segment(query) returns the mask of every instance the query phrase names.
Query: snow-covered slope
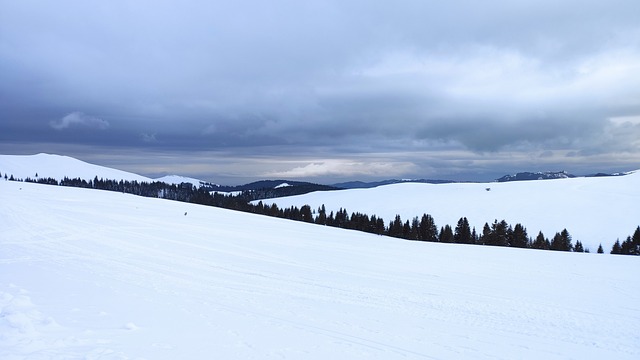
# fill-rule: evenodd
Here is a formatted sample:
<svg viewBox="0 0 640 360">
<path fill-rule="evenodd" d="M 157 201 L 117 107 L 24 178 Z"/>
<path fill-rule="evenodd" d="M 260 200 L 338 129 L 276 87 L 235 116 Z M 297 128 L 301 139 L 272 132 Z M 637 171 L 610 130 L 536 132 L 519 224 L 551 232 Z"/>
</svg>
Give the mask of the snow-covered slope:
<svg viewBox="0 0 640 360">
<path fill-rule="evenodd" d="M 600 242 L 608 251 L 618 237 L 622 241 L 640 225 L 640 171 L 623 176 L 579 178 L 501 183 L 466 183 L 444 184 L 404 183 L 368 189 L 356 189 L 331 192 L 318 192 L 290 197 L 264 200 L 265 204 L 276 203 L 279 207 L 302 206 L 307 204 L 316 209 L 324 203 L 328 211 L 335 211 L 344 208 L 351 212 L 359 212 L 380 216 L 389 223 L 398 213 L 404 221 L 426 213 L 433 216 L 439 226 L 450 225 L 454 227 L 461 217 L 467 217 L 471 225 L 480 233 L 484 224 L 503 219 L 512 225 L 520 223 L 527 227 L 530 236 L 535 237 L 540 230 L 550 239 L 556 233 L 566 228 L 575 240 L 579 240 L 594 252 Z"/>
<path fill-rule="evenodd" d="M 570 253 L 413 242 L 220 209 L 104 191 L 0 181 L 0 359 L 326 359 L 330 358 L 353 359 L 640 359 L 640 284 L 637 280 L 640 264 L 637 257 Z M 506 191 L 495 188 L 490 195 Z"/>
<path fill-rule="evenodd" d="M 42 178 L 53 178 L 57 180 L 61 180 L 65 177 L 72 178 L 79 178 L 87 180 L 93 179 L 97 176 L 99 178 L 116 180 L 143 181 L 149 182 L 154 180 L 143 176 L 115 169 L 100 166 L 84 162 L 74 158 L 66 156 L 47 154 L 42 153 L 35 155 L 0 155 L 0 173 L 12 175 L 17 178 L 23 179 L 28 177 L 34 179 L 36 178 L 36 174 Z"/>
</svg>

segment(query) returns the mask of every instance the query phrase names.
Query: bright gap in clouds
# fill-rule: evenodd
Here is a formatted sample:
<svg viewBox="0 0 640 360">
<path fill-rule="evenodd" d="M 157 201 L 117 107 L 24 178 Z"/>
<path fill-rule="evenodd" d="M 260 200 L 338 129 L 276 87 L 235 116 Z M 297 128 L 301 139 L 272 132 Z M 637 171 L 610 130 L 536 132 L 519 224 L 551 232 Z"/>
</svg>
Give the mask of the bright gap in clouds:
<svg viewBox="0 0 640 360">
<path fill-rule="evenodd" d="M 389 174 L 405 174 L 418 171 L 416 165 L 410 162 L 361 162 L 344 159 L 327 159 L 320 161 L 314 161 L 306 164 L 299 162 L 283 162 L 283 164 L 292 164 L 299 163 L 295 167 L 280 171 L 268 172 L 263 175 L 267 178 L 306 178 L 329 177 L 383 177 Z"/>
</svg>

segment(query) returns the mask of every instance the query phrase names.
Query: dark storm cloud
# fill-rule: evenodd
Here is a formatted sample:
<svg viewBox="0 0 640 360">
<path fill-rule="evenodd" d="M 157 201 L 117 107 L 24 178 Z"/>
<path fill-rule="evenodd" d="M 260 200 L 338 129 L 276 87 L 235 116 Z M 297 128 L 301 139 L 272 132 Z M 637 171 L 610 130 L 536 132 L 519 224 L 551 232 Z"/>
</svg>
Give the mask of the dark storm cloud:
<svg viewBox="0 0 640 360">
<path fill-rule="evenodd" d="M 572 154 L 570 165 L 578 167 L 608 160 L 622 166 L 640 167 L 640 130 L 635 122 L 640 115 L 640 30 L 637 20 L 640 3 L 630 1 L 538 1 L 498 2 L 453 1 L 442 3 L 419 1 L 336 1 L 216 2 L 114 1 L 96 4 L 79 1 L 62 1 L 53 3 L 0 1 L 0 139 L 18 152 L 39 147 L 54 152 L 66 145 L 100 146 L 101 152 L 138 151 L 148 156 L 170 150 L 182 157 L 218 155 L 209 172 L 216 173 L 215 164 L 228 169 L 229 176 L 272 174 L 368 174 L 426 175 L 453 168 L 487 171 L 500 165 L 507 169 L 560 164 Z M 236 160 L 243 169 L 220 163 L 220 154 Z M 254 154 L 273 169 L 255 166 Z"/>
</svg>

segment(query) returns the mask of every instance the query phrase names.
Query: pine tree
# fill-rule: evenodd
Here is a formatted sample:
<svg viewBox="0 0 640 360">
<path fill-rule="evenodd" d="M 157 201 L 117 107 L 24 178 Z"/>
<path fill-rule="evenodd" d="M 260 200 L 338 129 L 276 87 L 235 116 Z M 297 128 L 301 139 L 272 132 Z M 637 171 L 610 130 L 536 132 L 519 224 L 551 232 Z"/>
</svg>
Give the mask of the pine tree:
<svg viewBox="0 0 640 360">
<path fill-rule="evenodd" d="M 324 204 L 322 204 L 320 208 L 319 206 L 318 212 L 318 216 L 316 218 L 316 223 L 323 225 L 325 225 L 327 224 L 327 220 L 326 209 Z"/>
<path fill-rule="evenodd" d="M 518 223 L 513 230 L 512 235 L 511 243 L 509 245 L 513 247 L 526 248 L 528 245 L 528 237 L 526 229 L 522 225 Z"/>
<path fill-rule="evenodd" d="M 631 236 L 628 236 L 625 241 L 624 240 L 621 244 L 620 254 L 628 255 L 632 255 L 633 253 L 633 246 Z"/>
<path fill-rule="evenodd" d="M 550 249 L 550 245 L 549 240 L 545 238 L 542 232 L 540 231 L 535 240 L 532 244 L 531 247 L 535 249 L 548 250 Z"/>
<path fill-rule="evenodd" d="M 488 224 L 489 223 L 485 223 L 483 227 L 482 234 L 479 238 L 478 243 L 481 245 L 490 245 L 491 239 L 491 229 Z"/>
<path fill-rule="evenodd" d="M 491 224 L 491 229 L 489 235 L 488 241 L 484 240 L 486 245 L 502 246 L 509 246 L 509 240 L 508 231 L 509 227 L 505 220 L 498 222 L 496 219 L 492 225 Z"/>
<path fill-rule="evenodd" d="M 388 235 L 392 237 L 402 237 L 403 228 L 403 224 L 400 215 L 396 215 L 395 219 L 391 222 L 390 223 L 388 229 Z"/>
<path fill-rule="evenodd" d="M 563 231 L 555 235 L 551 242 L 550 249 L 557 251 L 571 251 L 573 247 L 571 241 L 571 237 L 565 228 Z"/>
<path fill-rule="evenodd" d="M 345 228 L 348 220 L 348 213 L 346 209 L 344 209 L 340 208 L 338 212 L 336 213 L 334 221 L 335 221 L 335 226 L 342 228 Z"/>
<path fill-rule="evenodd" d="M 455 241 L 452 229 L 450 225 L 446 225 L 441 229 L 440 234 L 439 241 L 445 243 L 452 243 Z"/>
<path fill-rule="evenodd" d="M 621 254 L 621 245 L 619 241 L 619 239 L 617 239 L 613 246 L 611 251 L 610 254 Z"/>
<path fill-rule="evenodd" d="M 585 251 L 582 244 L 578 239 L 574 247 L 574 252 L 585 252 Z"/>
<path fill-rule="evenodd" d="M 335 226 L 335 219 L 333 211 L 331 211 L 327 218 L 326 224 L 329 226 Z"/>
<path fill-rule="evenodd" d="M 561 232 L 563 251 L 572 251 L 573 249 L 572 238 L 566 228 Z"/>
<path fill-rule="evenodd" d="M 412 219 L 409 239 L 414 240 L 420 240 L 420 234 L 419 229 L 420 231 L 420 225 L 418 217 L 417 216 Z"/>
<path fill-rule="evenodd" d="M 454 236 L 454 241 L 457 243 L 469 244 L 473 243 L 472 235 L 470 227 L 467 219 L 468 218 L 464 217 L 459 220 L 455 229 Z"/>
<path fill-rule="evenodd" d="M 603 254 L 604 252 L 601 244 L 599 244 L 599 246 L 597 250 L 598 255 L 599 254 Z"/>
<path fill-rule="evenodd" d="M 634 232 L 632 236 L 632 254 L 635 255 L 640 255 L 640 226 L 638 226 Z"/>
<path fill-rule="evenodd" d="M 374 229 L 373 233 L 380 235 L 384 234 L 385 232 L 385 224 L 383 219 L 379 218 L 374 215 L 372 215 L 371 220 L 372 225 Z"/>
<path fill-rule="evenodd" d="M 312 208 L 308 205 L 303 205 L 300 209 L 300 219 L 305 222 L 310 222 L 308 223 L 314 222 L 314 218 L 311 209 Z"/>
<path fill-rule="evenodd" d="M 410 239 L 411 227 L 409 220 L 407 220 L 404 224 L 402 230 L 402 235 L 401 237 L 405 239 Z"/>
<path fill-rule="evenodd" d="M 421 240 L 426 241 L 437 242 L 439 237 L 438 229 L 432 216 L 427 214 L 423 214 L 420 222 L 419 229 L 419 236 Z"/>
</svg>

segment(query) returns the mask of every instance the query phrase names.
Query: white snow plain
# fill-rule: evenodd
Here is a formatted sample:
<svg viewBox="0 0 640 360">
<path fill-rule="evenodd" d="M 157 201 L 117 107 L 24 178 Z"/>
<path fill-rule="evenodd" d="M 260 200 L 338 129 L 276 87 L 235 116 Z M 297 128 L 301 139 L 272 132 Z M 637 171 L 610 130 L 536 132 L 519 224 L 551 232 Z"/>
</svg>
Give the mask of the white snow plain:
<svg viewBox="0 0 640 360">
<path fill-rule="evenodd" d="M 611 177 L 584 177 L 564 179 L 523 181 L 498 183 L 464 183 L 442 184 L 402 183 L 367 189 L 357 189 L 311 193 L 302 195 L 262 200 L 267 205 L 275 203 L 282 208 L 309 205 L 315 210 L 324 204 L 328 212 L 345 208 L 350 213 L 358 212 L 381 217 L 388 223 L 398 214 L 405 221 L 426 213 L 431 215 L 439 227 L 449 224 L 454 228 L 460 218 L 467 217 L 471 226 L 480 234 L 484 224 L 505 219 L 512 226 L 519 223 L 526 227 L 529 235 L 534 239 L 540 230 L 549 240 L 557 233 L 566 228 L 572 236 L 574 241 L 579 240 L 594 253 L 600 243 L 607 252 L 618 238 L 622 242 L 640 226 L 640 170 L 627 175 Z"/>
<path fill-rule="evenodd" d="M 415 242 L 203 206 L 104 191 L 14 182 L 1 180 L 0 185 L 0 359 L 262 359 L 636 359 L 640 358 L 640 262 L 638 257 L 527 250 L 495 247 Z"/>
</svg>

